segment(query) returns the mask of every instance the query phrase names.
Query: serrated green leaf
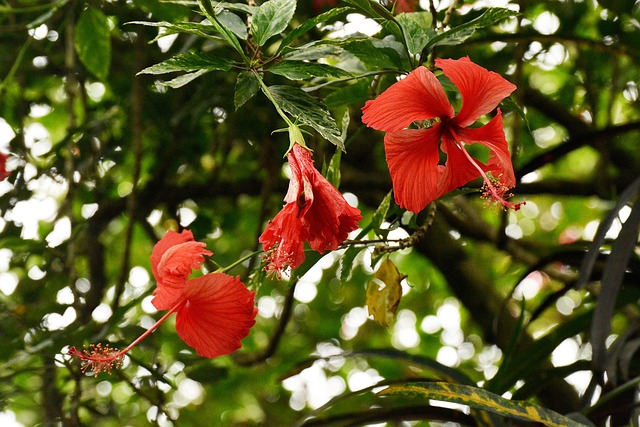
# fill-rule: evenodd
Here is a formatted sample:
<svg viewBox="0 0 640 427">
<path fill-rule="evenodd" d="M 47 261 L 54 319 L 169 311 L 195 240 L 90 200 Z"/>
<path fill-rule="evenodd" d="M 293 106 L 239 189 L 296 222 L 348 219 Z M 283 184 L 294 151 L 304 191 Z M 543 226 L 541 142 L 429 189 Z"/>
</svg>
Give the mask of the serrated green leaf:
<svg viewBox="0 0 640 427">
<path fill-rule="evenodd" d="M 267 89 L 280 108 L 293 116 L 301 123 L 312 127 L 326 139 L 344 151 L 344 144 L 341 138 L 341 134 L 334 119 L 321 101 L 296 87 L 288 86 L 272 86 Z"/>
<path fill-rule="evenodd" d="M 357 39 L 350 39 L 340 45 L 347 51 L 357 57 L 360 61 L 371 69 L 379 70 L 382 69 L 402 69 L 404 65 L 401 57 L 401 53 L 404 49 L 401 43 L 391 40 L 382 40 L 371 38 L 361 38 Z"/>
<path fill-rule="evenodd" d="M 228 71 L 233 63 L 229 60 L 198 51 L 190 51 L 185 53 L 177 55 L 162 62 L 146 68 L 136 74 L 150 74 L 157 75 L 180 71 L 191 72 L 201 70 L 217 70 Z"/>
<path fill-rule="evenodd" d="M 287 78 L 291 80 L 303 80 L 315 77 L 347 77 L 351 76 L 349 73 L 339 68 L 320 63 L 297 61 L 283 61 L 269 68 L 269 71 L 273 73 Z"/>
<path fill-rule="evenodd" d="M 343 115 L 342 120 L 340 124 L 341 130 L 341 138 L 343 142 L 346 142 L 346 139 L 348 134 L 348 130 L 351 118 L 350 113 L 348 108 L 344 111 Z"/>
<path fill-rule="evenodd" d="M 168 81 L 161 83 L 162 85 L 170 87 L 176 89 L 181 87 L 187 84 L 212 70 L 202 69 L 191 73 L 187 73 Z"/>
<path fill-rule="evenodd" d="M 347 6 L 340 8 L 333 8 L 330 10 L 314 17 L 306 21 L 288 34 L 281 43 L 278 49 L 278 53 L 284 48 L 313 28 L 320 24 L 322 24 L 337 16 L 350 10 Z"/>
<path fill-rule="evenodd" d="M 340 281 L 343 283 L 347 282 L 350 276 L 353 269 L 353 265 L 356 258 L 362 249 L 361 247 L 355 246 L 349 246 L 340 259 L 341 270 L 340 271 Z"/>
<path fill-rule="evenodd" d="M 432 22 L 432 15 L 428 12 L 414 12 L 410 13 L 403 13 L 397 16 L 397 20 L 402 28 L 407 48 L 411 54 L 415 55 L 420 54 L 431 37 L 435 36 L 435 31 L 431 28 Z"/>
<path fill-rule="evenodd" d="M 419 396 L 430 399 L 467 405 L 474 409 L 480 410 L 496 414 L 512 419 L 537 422 L 552 427 L 580 427 L 584 425 L 553 411 L 528 402 L 512 401 L 482 389 L 472 386 L 439 382 L 423 382 L 398 385 L 392 385 L 378 393 L 378 395 L 406 395 Z"/>
<path fill-rule="evenodd" d="M 238 109 L 256 94 L 259 88 L 259 83 L 256 76 L 253 72 L 245 72 L 240 72 L 237 78 L 234 96 L 234 105 L 236 110 Z"/>
<path fill-rule="evenodd" d="M 178 34 L 182 33 L 195 35 L 201 37 L 218 40 L 221 38 L 208 33 L 208 31 L 215 31 L 215 29 L 212 25 L 199 23 L 188 22 L 172 23 L 163 21 L 159 22 L 141 21 L 131 21 L 126 24 L 132 24 L 163 28 L 167 31 L 158 35 L 153 41 L 170 34 Z"/>
<path fill-rule="evenodd" d="M 341 177 L 340 167 L 342 150 L 337 149 L 333 155 L 330 161 L 326 172 L 325 177 L 335 188 L 339 188 Z"/>
<path fill-rule="evenodd" d="M 220 24 L 225 27 L 239 38 L 243 40 L 247 40 L 248 34 L 247 27 L 245 23 L 240 17 L 233 13 L 227 11 L 223 11 L 216 15 L 218 19 Z"/>
<path fill-rule="evenodd" d="M 241 12 L 252 15 L 257 11 L 257 6 L 252 6 L 240 3 L 220 2 L 216 2 L 216 7 Z"/>
<path fill-rule="evenodd" d="M 330 57 L 336 57 L 344 53 L 344 49 L 337 45 L 337 42 L 328 42 L 323 40 L 311 42 L 299 47 L 289 50 L 283 55 L 283 59 L 300 61 L 307 60 L 315 60 Z"/>
<path fill-rule="evenodd" d="M 459 26 L 453 28 L 443 33 L 437 35 L 430 39 L 425 47 L 427 49 L 431 49 L 436 46 L 441 45 L 458 45 L 472 35 L 478 29 L 487 27 L 495 24 L 507 18 L 518 15 L 516 11 L 504 8 L 488 8 L 483 14 L 476 18 Z"/>
<path fill-rule="evenodd" d="M 251 22 L 251 29 L 256 43 L 260 46 L 264 45 L 269 38 L 281 33 L 285 30 L 292 18 L 296 8 L 296 0 L 270 0 L 260 5 Z"/>
<path fill-rule="evenodd" d="M 385 219 L 391 204 L 392 191 L 389 191 L 378 207 L 374 213 L 372 217 L 371 225 L 373 229 L 377 235 L 382 224 Z"/>
<path fill-rule="evenodd" d="M 339 108 L 343 106 L 362 105 L 370 96 L 370 88 L 371 78 L 362 78 L 354 83 L 338 89 L 326 96 L 324 100 L 325 103 L 329 109 Z"/>
<path fill-rule="evenodd" d="M 364 12 L 368 16 L 377 21 L 381 26 L 398 40 L 402 40 L 402 33 L 400 27 L 394 17 L 393 14 L 377 2 L 368 0 L 345 0 L 346 4 L 350 4 Z"/>
<path fill-rule="evenodd" d="M 89 6 L 88 8 L 82 11 L 76 23 L 74 38 L 74 44 L 79 59 L 88 71 L 101 80 L 105 79 L 108 75 L 111 61 L 111 51 L 110 28 L 107 16 L 99 10 Z"/>
<path fill-rule="evenodd" d="M 247 59 L 243 49 L 236 35 L 228 28 L 220 22 L 217 15 L 220 11 L 220 9 L 216 10 L 213 6 L 210 0 L 197 0 L 201 11 L 211 24 L 211 25 L 222 37 L 227 43 L 231 47 L 246 60 Z"/>
</svg>

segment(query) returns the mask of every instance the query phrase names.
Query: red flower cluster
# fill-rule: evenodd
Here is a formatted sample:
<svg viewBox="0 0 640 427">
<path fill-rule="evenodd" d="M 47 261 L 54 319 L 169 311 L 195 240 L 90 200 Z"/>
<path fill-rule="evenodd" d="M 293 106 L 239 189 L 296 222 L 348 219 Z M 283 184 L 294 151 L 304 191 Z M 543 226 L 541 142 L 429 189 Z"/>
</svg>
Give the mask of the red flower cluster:
<svg viewBox="0 0 640 427">
<path fill-rule="evenodd" d="M 257 311 L 254 306 L 254 292 L 250 292 L 239 279 L 223 273 L 210 273 L 194 279 L 187 279 L 193 269 L 199 269 L 204 257 L 213 254 L 205 248 L 205 243 L 196 242 L 191 231 L 183 229 L 182 233 L 170 231 L 156 244 L 151 255 L 152 271 L 157 283 L 152 304 L 159 310 L 170 310 L 162 318 L 126 348 L 119 351 L 108 346 L 91 345 L 88 350 L 78 350 L 73 346 L 67 353 L 80 359 L 84 362 L 83 370 L 92 370 L 96 374 L 101 371 L 109 371 L 120 364 L 124 355 L 154 330 L 173 313 L 176 312 L 176 329 L 179 336 L 201 356 L 212 358 L 230 353 L 241 347 L 240 341 L 248 335 L 250 328 L 254 325 Z"/>
<path fill-rule="evenodd" d="M 287 194 L 284 199 L 285 205 L 268 225 L 259 240 L 263 245 L 268 263 L 266 269 L 277 274 L 289 268 L 297 268 L 304 260 L 304 241 L 308 242 L 312 249 L 321 253 L 327 250 L 335 250 L 347 238 L 348 233 L 356 229 L 362 217 L 359 210 L 349 205 L 339 191 L 314 168 L 310 150 L 295 143 L 287 156 L 292 174 Z"/>
<path fill-rule="evenodd" d="M 484 179 L 484 197 L 501 204 L 506 208 L 519 209 L 520 205 L 504 200 L 509 197 L 508 190 L 515 186 L 515 178 L 503 126 L 501 111 L 483 127 L 469 128 L 481 116 L 494 110 L 502 100 L 517 88 L 498 74 L 489 71 L 465 57 L 458 60 L 448 59 L 436 59 L 436 64 L 459 90 L 462 97 L 462 106 L 457 116 L 435 74 L 421 66 L 392 86 L 374 100 L 367 102 L 363 108 L 362 121 L 370 127 L 387 132 L 384 142 L 387 162 L 393 183 L 395 199 L 399 206 L 416 213 L 425 208 L 428 203 L 480 176 Z M 488 147 L 490 156 L 487 165 L 471 156 L 464 146 L 477 143 Z M 415 129 L 406 129 L 410 124 L 417 121 L 428 121 L 429 127 Z M 440 163 L 440 151 L 446 155 L 445 165 Z"/>
</svg>

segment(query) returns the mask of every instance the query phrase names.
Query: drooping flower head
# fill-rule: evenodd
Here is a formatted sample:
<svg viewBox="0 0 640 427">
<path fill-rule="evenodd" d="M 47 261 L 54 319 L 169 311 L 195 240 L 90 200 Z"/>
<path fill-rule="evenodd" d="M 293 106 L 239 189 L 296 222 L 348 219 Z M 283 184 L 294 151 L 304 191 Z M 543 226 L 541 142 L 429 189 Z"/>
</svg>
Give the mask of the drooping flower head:
<svg viewBox="0 0 640 427">
<path fill-rule="evenodd" d="M 362 121 L 370 127 L 387 132 L 384 139 L 386 158 L 392 179 L 395 199 L 399 206 L 416 213 L 422 210 L 430 202 L 478 177 L 484 178 L 484 197 L 500 203 L 506 208 L 518 209 L 520 205 L 506 201 L 508 189 L 515 187 L 515 178 L 503 127 L 501 109 L 488 123 L 480 127 L 470 128 L 480 117 L 494 110 L 502 100 L 517 88 L 498 74 L 487 70 L 465 57 L 458 60 L 448 59 L 436 59 L 436 64 L 458 89 L 462 98 L 462 106 L 457 115 L 442 86 L 434 74 L 425 67 L 420 67 L 389 88 L 374 100 L 368 101 L 363 108 Z M 472 157 L 464 147 L 475 142 L 489 148 L 489 159 L 487 164 Z M 413 122 L 426 120 L 432 124 L 428 128 L 406 129 Z M 446 163 L 440 164 L 440 151 L 446 155 Z"/>
<path fill-rule="evenodd" d="M 211 273 L 192 279 L 187 279 L 193 269 L 199 269 L 204 256 L 211 255 L 203 243 L 194 241 L 193 234 L 186 229 L 181 233 L 170 231 L 155 245 L 151 255 L 152 271 L 157 281 L 157 285 L 152 302 L 159 310 L 169 309 L 167 313 L 137 339 L 123 350 L 114 349 L 106 345 L 90 345 L 88 350 L 79 350 L 72 346 L 67 353 L 84 361 L 83 369 L 92 371 L 96 374 L 101 371 L 108 371 L 120 365 L 125 354 L 153 331 L 172 314 L 176 312 L 176 329 L 179 336 L 201 356 L 211 358 L 231 353 L 241 347 L 241 340 L 246 337 L 254 324 L 257 311 L 254 304 L 255 292 L 249 291 L 239 279 L 223 273 Z"/>
<path fill-rule="evenodd" d="M 297 268 L 304 260 L 304 242 L 308 242 L 312 249 L 321 253 L 327 250 L 335 250 L 347 237 L 349 232 L 355 230 L 362 217 L 359 210 L 349 205 L 340 192 L 320 174 L 313 164 L 311 152 L 295 142 L 287 155 L 291 171 L 291 178 L 287 193 L 284 199 L 285 205 L 268 225 L 259 240 L 263 245 L 267 254 L 268 270 L 277 273 L 289 268 Z"/>
</svg>

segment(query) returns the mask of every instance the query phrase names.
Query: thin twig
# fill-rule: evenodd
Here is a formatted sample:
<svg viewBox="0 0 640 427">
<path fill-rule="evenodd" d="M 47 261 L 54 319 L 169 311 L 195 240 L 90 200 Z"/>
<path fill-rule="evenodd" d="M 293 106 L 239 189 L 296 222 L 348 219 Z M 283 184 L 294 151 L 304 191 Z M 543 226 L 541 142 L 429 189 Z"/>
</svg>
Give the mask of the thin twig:
<svg viewBox="0 0 640 427">
<path fill-rule="evenodd" d="M 414 246 L 422 240 L 433 223 L 436 213 L 436 202 L 431 202 L 427 208 L 427 215 L 423 224 L 414 231 L 408 238 L 400 239 L 396 245 L 383 244 L 375 247 L 374 252 L 374 256 L 384 253 L 392 252 Z"/>
</svg>

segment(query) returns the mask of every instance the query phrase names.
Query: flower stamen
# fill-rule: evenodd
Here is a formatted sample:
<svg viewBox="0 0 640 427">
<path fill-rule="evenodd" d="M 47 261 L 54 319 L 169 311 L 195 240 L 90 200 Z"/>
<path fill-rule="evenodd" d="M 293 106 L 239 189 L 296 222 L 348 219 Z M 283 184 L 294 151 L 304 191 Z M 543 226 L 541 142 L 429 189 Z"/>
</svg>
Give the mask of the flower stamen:
<svg viewBox="0 0 640 427">
<path fill-rule="evenodd" d="M 482 198 L 486 200 L 489 203 L 499 203 L 505 211 L 511 209 L 517 211 L 527 202 L 513 203 L 506 200 L 513 196 L 513 194 L 508 192 L 510 188 L 498 179 L 489 177 L 477 163 L 477 162 L 466 150 L 461 142 L 454 138 L 455 143 L 472 165 L 480 174 L 484 181 L 482 188 Z"/>
<path fill-rule="evenodd" d="M 82 364 L 81 369 L 83 373 L 90 371 L 97 377 L 99 373 L 103 371 L 110 374 L 113 368 L 119 368 L 123 365 L 124 353 L 115 348 L 112 348 L 107 344 L 103 346 L 99 343 L 97 344 L 90 344 L 87 350 L 86 346 L 83 350 L 79 350 L 74 347 L 69 348 L 68 354 L 81 360 L 82 360 Z"/>
<path fill-rule="evenodd" d="M 188 301 L 185 299 L 181 299 L 164 315 L 152 326 L 124 349 L 120 350 L 110 347 L 109 344 L 90 344 L 88 349 L 78 350 L 75 346 L 68 349 L 67 354 L 82 360 L 82 372 L 91 371 L 97 376 L 102 371 L 106 372 L 110 374 L 113 368 L 117 368 L 121 367 L 125 354 L 149 335 L 172 314 L 180 309 Z"/>
</svg>

